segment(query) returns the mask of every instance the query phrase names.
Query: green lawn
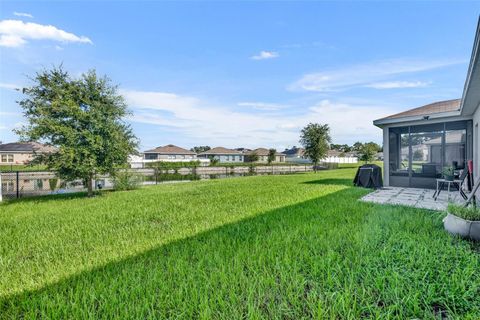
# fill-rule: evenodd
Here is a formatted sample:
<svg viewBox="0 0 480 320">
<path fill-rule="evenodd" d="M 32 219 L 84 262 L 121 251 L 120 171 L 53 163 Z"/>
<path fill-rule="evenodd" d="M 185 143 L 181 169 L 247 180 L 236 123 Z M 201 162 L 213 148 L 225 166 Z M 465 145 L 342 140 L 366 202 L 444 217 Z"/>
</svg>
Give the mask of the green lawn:
<svg viewBox="0 0 480 320">
<path fill-rule="evenodd" d="M 356 200 L 369 191 L 351 187 L 354 167 L 317 173 L 277 176 L 257 176 L 156 186 L 128 192 L 109 192 L 94 198 L 75 196 L 29 199 L 0 205 L 0 318 L 97 319 L 128 318 L 132 319 L 165 318 L 242 319 L 274 318 L 291 319 L 311 318 L 344 319 L 374 318 L 389 319 L 437 318 L 480 319 L 480 258 L 478 246 L 445 233 L 442 226 L 443 213 L 431 211 L 361 203 Z"/>
</svg>

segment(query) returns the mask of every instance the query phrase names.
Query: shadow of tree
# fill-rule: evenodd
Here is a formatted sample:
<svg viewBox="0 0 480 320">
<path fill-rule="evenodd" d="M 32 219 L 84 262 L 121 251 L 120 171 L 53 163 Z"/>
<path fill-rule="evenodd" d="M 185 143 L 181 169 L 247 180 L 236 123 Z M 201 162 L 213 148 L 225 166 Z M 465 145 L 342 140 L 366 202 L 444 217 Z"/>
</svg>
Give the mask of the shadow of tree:
<svg viewBox="0 0 480 320">
<path fill-rule="evenodd" d="M 425 278 L 425 274 L 440 256 L 446 262 L 436 267 L 467 283 L 471 278 L 451 258 L 451 250 L 441 251 L 450 238 L 433 224 L 431 214 L 418 210 L 405 214 L 405 208 L 378 206 L 355 201 L 365 190 L 356 188 L 346 188 L 318 198 L 266 212 L 257 216 L 213 229 L 191 237 L 172 242 L 92 270 L 86 271 L 40 289 L 3 297 L 0 301 L 0 317 L 16 319 L 21 318 L 90 318 L 101 319 L 124 318 L 134 319 L 157 318 L 201 318 L 208 319 L 267 318 L 340 318 L 346 314 L 353 319 L 367 317 L 428 318 L 430 306 L 436 301 L 448 301 L 450 291 L 437 285 L 435 277 Z M 419 244 L 412 237 L 417 235 L 419 226 L 423 228 L 429 227 L 430 237 L 437 239 L 436 257 L 419 260 L 409 254 Z M 473 295 L 467 293 L 465 298 L 457 298 L 450 308 L 462 311 L 463 306 L 479 307 Z M 320 179 L 308 183 L 351 185 L 349 179 Z M 413 223 L 412 215 L 423 218 L 420 224 Z M 423 257 L 425 253 L 423 247 L 416 253 Z M 391 250 L 386 249 L 387 244 L 393 246 Z"/>
<path fill-rule="evenodd" d="M 311 184 L 330 185 L 343 185 L 351 187 L 353 186 L 353 179 L 332 178 L 331 178 L 326 178 L 328 179 L 321 179 L 308 181 L 302 182 L 305 184 Z"/>
<path fill-rule="evenodd" d="M 256 314 L 268 317 L 275 317 L 285 313 L 285 308 L 292 309 L 294 315 L 303 316 L 311 314 L 315 308 L 308 296 L 315 286 L 312 276 L 320 271 L 312 272 L 319 260 L 328 253 L 335 260 L 352 239 L 339 236 L 338 221 L 332 207 L 347 208 L 358 193 L 353 188 L 329 194 L 319 198 L 274 210 L 255 217 L 224 226 L 144 252 L 126 259 L 110 263 L 100 268 L 87 271 L 41 289 L 5 297 L 0 302 L 0 314 L 15 318 L 21 317 L 98 318 L 110 318 L 123 315 L 129 318 L 161 317 L 208 318 L 226 317 L 230 318 L 249 317 Z M 343 216 L 344 223 L 361 223 L 363 210 Z"/>
</svg>

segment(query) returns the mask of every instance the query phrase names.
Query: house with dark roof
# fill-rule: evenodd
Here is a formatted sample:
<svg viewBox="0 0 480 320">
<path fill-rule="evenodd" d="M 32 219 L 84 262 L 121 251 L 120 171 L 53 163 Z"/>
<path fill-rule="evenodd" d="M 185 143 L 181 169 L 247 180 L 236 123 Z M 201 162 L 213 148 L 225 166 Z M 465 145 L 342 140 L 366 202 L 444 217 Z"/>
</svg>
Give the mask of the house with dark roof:
<svg viewBox="0 0 480 320">
<path fill-rule="evenodd" d="M 268 162 L 269 149 L 265 148 L 258 148 L 253 150 L 245 152 L 246 158 L 245 157 L 246 162 L 248 160 L 248 156 L 255 154 L 259 157 L 258 158 L 257 162 Z M 286 156 L 286 155 L 282 153 L 276 152 L 274 162 L 285 162 Z"/>
<path fill-rule="evenodd" d="M 457 99 L 435 102 L 376 120 L 372 123 L 383 130 L 384 186 L 435 188 L 436 184 L 436 179 L 441 177 L 443 168 L 452 167 L 457 170 L 465 169 L 468 161 L 473 160 L 474 177 L 480 177 L 480 136 L 479 132 L 480 118 L 480 45 L 480 24 L 478 24 L 471 57 L 461 100 Z"/>
<path fill-rule="evenodd" d="M 222 147 L 216 147 L 211 149 L 204 152 L 198 154 L 197 157 L 200 159 L 213 159 L 217 160 L 221 163 L 225 163 L 244 162 L 244 155 L 242 152 L 235 150 Z"/>
<path fill-rule="evenodd" d="M 50 153 L 56 152 L 57 148 L 36 142 L 15 142 L 13 143 L 0 144 L 0 165 L 24 165 L 29 163 L 33 159 L 35 154 Z"/>
</svg>

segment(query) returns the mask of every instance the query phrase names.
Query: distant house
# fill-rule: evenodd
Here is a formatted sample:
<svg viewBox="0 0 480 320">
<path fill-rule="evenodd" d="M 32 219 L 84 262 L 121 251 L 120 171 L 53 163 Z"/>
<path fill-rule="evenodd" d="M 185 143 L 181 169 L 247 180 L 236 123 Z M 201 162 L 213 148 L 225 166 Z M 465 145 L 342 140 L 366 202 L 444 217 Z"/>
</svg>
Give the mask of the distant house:
<svg viewBox="0 0 480 320">
<path fill-rule="evenodd" d="M 24 165 L 29 163 L 33 159 L 35 154 L 49 153 L 56 152 L 57 149 L 54 147 L 46 145 L 36 142 L 15 142 L 13 143 L 0 144 L 0 165 Z"/>
<path fill-rule="evenodd" d="M 350 152 L 343 152 L 335 150 L 328 150 L 326 158 L 322 159 L 321 162 L 332 163 L 357 163 L 358 161 L 358 157 L 356 153 Z"/>
<path fill-rule="evenodd" d="M 255 154 L 259 157 L 257 162 L 268 162 L 268 159 L 269 149 L 263 148 L 258 148 L 251 151 L 244 152 L 247 157 L 246 156 L 245 160 L 248 160 L 248 156 Z M 286 157 L 285 154 L 276 152 L 278 153 L 275 154 L 275 158 L 274 162 L 285 162 Z"/>
<path fill-rule="evenodd" d="M 286 150 L 282 152 L 285 156 L 286 162 L 303 163 L 310 163 L 311 161 L 305 155 L 305 149 L 303 148 L 299 148 L 295 146 L 294 146 L 290 149 L 286 149 Z"/>
<path fill-rule="evenodd" d="M 144 152 L 144 160 L 165 161 L 175 162 L 178 161 L 192 161 L 196 160 L 197 156 L 195 152 L 170 144 L 169 145 L 157 147 L 157 148 L 145 151 Z"/>
<path fill-rule="evenodd" d="M 220 163 L 224 163 L 243 162 L 244 160 L 244 155 L 242 152 L 235 150 L 222 147 L 216 147 L 214 148 L 198 154 L 198 158 L 202 159 L 215 159 L 219 161 Z"/>
<path fill-rule="evenodd" d="M 233 150 L 240 151 L 241 153 L 245 153 L 251 151 L 253 150 L 247 148 L 241 147 L 240 148 L 236 148 Z"/>
</svg>

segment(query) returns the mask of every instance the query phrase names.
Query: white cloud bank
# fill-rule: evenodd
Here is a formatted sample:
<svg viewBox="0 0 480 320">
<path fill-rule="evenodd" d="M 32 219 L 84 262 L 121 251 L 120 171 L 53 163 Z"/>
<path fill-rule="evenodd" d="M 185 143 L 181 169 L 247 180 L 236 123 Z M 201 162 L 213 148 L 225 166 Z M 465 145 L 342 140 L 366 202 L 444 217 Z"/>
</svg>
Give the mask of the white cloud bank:
<svg viewBox="0 0 480 320">
<path fill-rule="evenodd" d="M 33 18 L 33 15 L 28 13 L 18 12 L 17 12 L 12 13 L 16 16 L 21 17 Z"/>
<path fill-rule="evenodd" d="M 261 51 L 260 53 L 251 57 L 252 60 L 261 60 L 277 58 L 279 57 L 279 53 L 278 52 L 270 51 Z"/>
<path fill-rule="evenodd" d="M 161 92 L 148 92 L 123 90 L 122 93 L 135 113 L 130 120 L 134 122 L 156 125 L 171 131 L 175 131 L 178 135 L 174 134 L 170 137 L 185 137 L 192 145 L 200 143 L 230 147 L 257 147 L 261 146 L 282 148 L 293 145 L 298 145 L 300 129 L 310 122 L 326 123 L 330 125 L 333 140 L 338 143 L 371 140 L 380 142 L 382 136 L 381 131 L 372 124 L 373 120 L 395 112 L 387 107 L 383 106 L 338 103 L 327 100 L 323 100 L 313 105 L 303 107 L 287 114 L 282 114 L 278 112 L 264 113 L 259 114 L 235 111 L 235 107 L 216 106 L 197 98 Z M 154 143 L 158 145 L 177 142 L 158 137 Z"/>
<path fill-rule="evenodd" d="M 0 23 L 0 46 L 9 47 L 18 47 L 24 45 L 29 40 L 50 40 L 62 42 L 68 42 L 87 43 L 92 44 L 92 41 L 88 37 L 76 35 L 57 28 L 51 25 L 44 25 L 28 22 L 24 22 L 20 20 L 2 20 Z"/>
<path fill-rule="evenodd" d="M 463 60 L 428 60 L 400 59 L 395 59 L 371 63 L 355 65 L 348 67 L 332 70 L 306 74 L 289 86 L 289 90 L 297 90 L 323 92 L 344 90 L 351 87 L 360 86 L 366 86 L 387 80 L 392 77 L 400 75 L 421 72 L 450 66 L 466 62 Z M 403 85 L 409 85 L 409 82 L 400 82 L 390 81 L 386 86 L 390 88 L 399 88 Z M 385 89 L 385 84 L 384 86 L 378 89 Z"/>
<path fill-rule="evenodd" d="M 408 88 L 413 88 L 426 87 L 431 84 L 429 83 L 431 82 L 415 81 L 389 81 L 385 82 L 380 82 L 369 84 L 364 87 L 367 87 L 377 89 L 389 89 Z"/>
</svg>

